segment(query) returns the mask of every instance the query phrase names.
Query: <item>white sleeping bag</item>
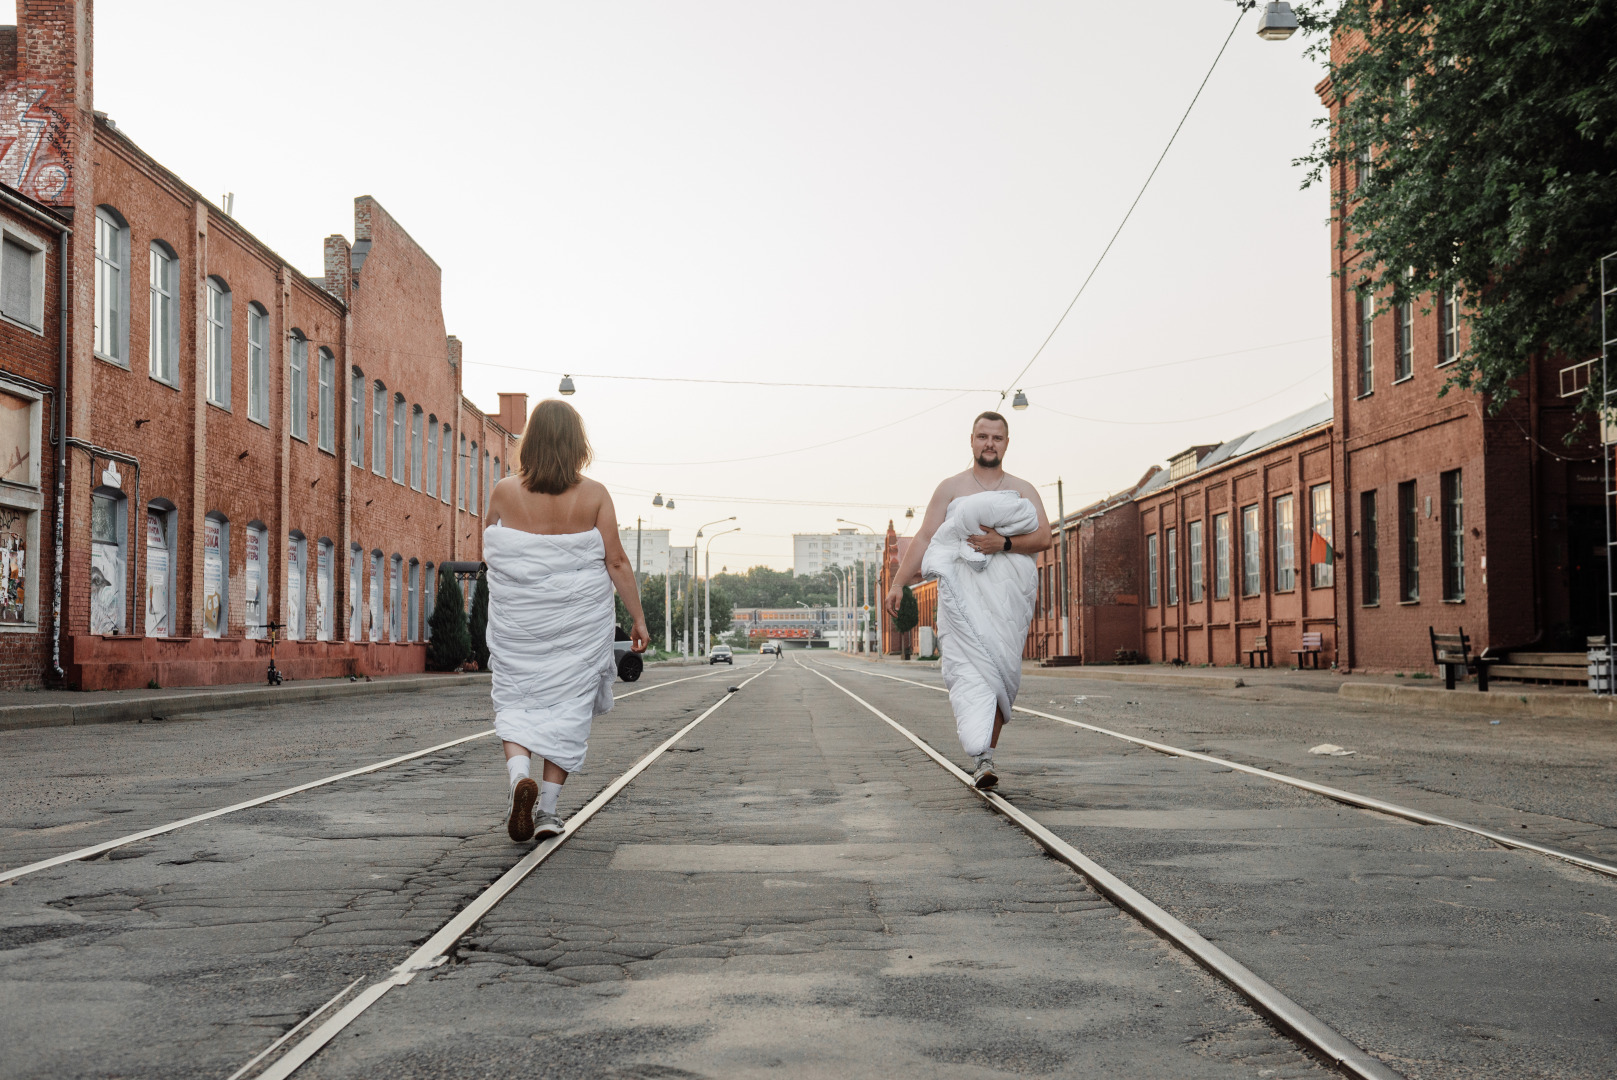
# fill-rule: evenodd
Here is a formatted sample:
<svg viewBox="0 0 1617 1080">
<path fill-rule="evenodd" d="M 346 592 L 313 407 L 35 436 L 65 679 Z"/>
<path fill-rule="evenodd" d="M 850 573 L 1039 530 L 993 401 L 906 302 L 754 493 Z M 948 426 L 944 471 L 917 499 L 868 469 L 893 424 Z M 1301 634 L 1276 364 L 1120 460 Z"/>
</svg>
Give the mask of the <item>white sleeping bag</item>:
<svg viewBox="0 0 1617 1080">
<path fill-rule="evenodd" d="M 606 570 L 604 542 L 598 530 L 560 535 L 539 535 L 494 524 L 485 530 L 483 547 L 490 591 L 487 634 L 492 670 L 492 695 L 497 736 L 526 747 L 533 757 L 546 759 L 571 773 L 584 763 L 592 719 L 613 708 L 612 684 L 616 674 L 613 650 L 615 615 L 612 584 Z"/>
<path fill-rule="evenodd" d="M 938 581 L 938 625 L 942 671 L 964 751 L 974 757 L 989 750 L 996 707 L 1007 722 L 1020 687 L 1021 661 L 1036 598 L 1037 572 L 1033 557 L 1015 553 L 979 553 L 964 541 L 990 526 L 1006 537 L 1032 533 L 1038 526 L 1038 509 L 1014 489 L 960 496 L 951 502 L 944 522 L 934 535 L 923 557 L 922 574 Z"/>
</svg>

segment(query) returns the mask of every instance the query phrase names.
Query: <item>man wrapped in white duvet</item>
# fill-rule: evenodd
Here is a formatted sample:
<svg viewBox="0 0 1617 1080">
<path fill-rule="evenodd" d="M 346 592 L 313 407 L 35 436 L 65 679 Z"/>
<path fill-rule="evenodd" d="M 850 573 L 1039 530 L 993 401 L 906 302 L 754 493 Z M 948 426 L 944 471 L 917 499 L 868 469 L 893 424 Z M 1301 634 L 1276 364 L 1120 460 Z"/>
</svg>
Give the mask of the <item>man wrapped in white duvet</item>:
<svg viewBox="0 0 1617 1080">
<path fill-rule="evenodd" d="M 581 475 L 592 455 L 580 416 L 568 403 L 547 399 L 534 408 L 519 446 L 519 474 L 499 480 L 491 495 L 483 544 L 489 583 L 488 631 L 496 734 L 504 741 L 511 790 L 507 821 L 509 837 L 518 842 L 558 835 L 564 827 L 556 812 L 560 789 L 568 774 L 583 765 L 592 719 L 613 708 L 615 588 L 632 620 L 631 648 L 643 652 L 650 642 L 632 566 L 621 545 L 613 503 L 604 486 Z M 542 784 L 530 777 L 532 756 L 543 759 Z"/>
<path fill-rule="evenodd" d="M 903 587 L 919 572 L 938 581 L 938 631 L 943 673 L 963 750 L 972 757 L 976 787 L 987 790 L 999 782 L 993 759 L 1001 729 L 1008 720 L 1020 686 L 1021 659 L 1035 604 L 1037 577 L 1034 555 L 1053 546 L 1052 531 L 1034 485 L 1003 472 L 1003 458 L 1008 442 L 1008 421 L 995 411 L 977 416 L 971 434 L 973 467 L 942 482 L 933 495 L 922 524 L 896 574 L 885 601 L 889 612 L 896 615 Z"/>
</svg>

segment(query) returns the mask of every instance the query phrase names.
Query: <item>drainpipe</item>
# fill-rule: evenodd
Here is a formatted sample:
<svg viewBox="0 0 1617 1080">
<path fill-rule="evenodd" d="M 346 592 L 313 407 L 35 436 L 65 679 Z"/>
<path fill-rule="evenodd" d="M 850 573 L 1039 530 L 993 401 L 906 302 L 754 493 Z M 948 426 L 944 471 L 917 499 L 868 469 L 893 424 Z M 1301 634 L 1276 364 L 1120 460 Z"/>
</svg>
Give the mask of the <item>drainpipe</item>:
<svg viewBox="0 0 1617 1080">
<path fill-rule="evenodd" d="M 53 638 L 52 661 L 53 671 L 58 681 L 66 677 L 61 663 L 62 619 L 62 579 L 64 556 L 65 480 L 67 465 L 68 303 L 68 246 L 72 230 L 59 224 L 58 271 L 60 285 L 59 308 L 59 355 L 57 397 L 56 515 L 54 537 L 54 559 L 52 625 Z M 14 201 L 7 195 L 4 200 L 9 203 Z"/>
</svg>

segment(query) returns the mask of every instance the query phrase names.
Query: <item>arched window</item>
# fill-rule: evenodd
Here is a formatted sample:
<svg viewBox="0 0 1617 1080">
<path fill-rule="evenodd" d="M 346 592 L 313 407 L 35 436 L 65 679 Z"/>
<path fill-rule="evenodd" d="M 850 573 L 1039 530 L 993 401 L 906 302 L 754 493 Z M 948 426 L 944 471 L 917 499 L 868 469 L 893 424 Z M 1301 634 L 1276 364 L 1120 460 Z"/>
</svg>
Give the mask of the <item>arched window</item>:
<svg viewBox="0 0 1617 1080">
<path fill-rule="evenodd" d="M 387 417 L 386 412 L 387 392 L 384 384 L 378 379 L 373 386 L 372 415 L 372 471 L 377 475 L 386 476 L 386 445 Z"/>
<path fill-rule="evenodd" d="M 248 523 L 245 536 L 244 567 L 244 614 L 245 636 L 250 639 L 261 639 L 267 637 L 267 624 L 270 620 L 269 572 L 270 564 L 270 549 L 268 528 L 261 521 L 255 520 Z"/>
<path fill-rule="evenodd" d="M 335 360 L 331 351 L 323 346 L 318 351 L 318 448 L 335 453 L 335 411 L 334 400 Z"/>
<path fill-rule="evenodd" d="M 423 472 L 423 455 L 424 449 L 423 434 L 424 416 L 420 405 L 412 406 L 410 420 L 410 486 L 417 491 L 422 490 Z"/>
<path fill-rule="evenodd" d="M 173 249 L 161 241 L 152 241 L 149 250 L 149 277 L 150 320 L 148 329 L 150 374 L 153 379 L 178 386 L 179 322 L 177 307 L 178 285 L 178 261 Z"/>
<path fill-rule="evenodd" d="M 350 452 L 352 466 L 363 468 L 365 447 L 364 424 L 366 408 L 365 399 L 366 380 L 361 369 L 355 366 L 351 371 L 351 390 L 350 411 L 351 417 Z"/>
<path fill-rule="evenodd" d="M 485 498 L 485 516 L 491 501 L 492 491 L 494 487 L 502 477 L 500 459 L 496 457 L 493 459 L 492 480 L 488 487 L 488 492 Z"/>
<path fill-rule="evenodd" d="M 294 529 L 289 532 L 286 580 L 287 599 L 283 633 L 286 640 L 302 640 L 306 635 L 306 593 L 305 584 L 307 573 L 307 539 L 300 530 Z"/>
<path fill-rule="evenodd" d="M 490 455 L 486 449 L 482 456 L 483 485 L 482 513 L 486 516 L 491 496 L 493 474 L 491 470 Z"/>
<path fill-rule="evenodd" d="M 99 206 L 96 210 L 94 304 L 94 350 L 97 356 L 123 366 L 128 366 L 127 341 L 128 319 L 128 278 L 129 232 L 127 223 L 121 214 L 110 206 Z"/>
<path fill-rule="evenodd" d="M 406 447 L 407 405 L 402 394 L 395 394 L 393 406 L 393 481 L 404 484 L 407 464 Z"/>
<path fill-rule="evenodd" d="M 432 636 L 431 619 L 435 605 L 437 584 L 437 573 L 434 563 L 427 562 L 424 569 L 423 614 L 423 640 L 430 641 Z"/>
<path fill-rule="evenodd" d="M 351 543 L 347 601 L 349 609 L 347 640 L 351 642 L 360 642 L 364 635 L 363 574 L 364 552 L 358 543 Z"/>
<path fill-rule="evenodd" d="M 301 331 L 295 328 L 289 332 L 289 381 L 288 394 L 290 419 L 289 428 L 292 437 L 307 441 L 307 424 L 308 340 Z"/>
<path fill-rule="evenodd" d="M 367 640 L 373 642 L 382 641 L 385 636 L 383 577 L 383 553 L 378 549 L 373 549 L 371 555 L 368 624 Z"/>
<path fill-rule="evenodd" d="M 207 280 L 206 321 L 206 341 L 208 388 L 208 402 L 228 410 L 231 406 L 231 293 L 227 284 L 218 276 L 210 276 Z"/>
<path fill-rule="evenodd" d="M 411 558 L 408 564 L 408 613 L 404 641 L 420 640 L 420 625 L 419 621 L 421 606 L 421 565 L 417 559 Z"/>
<path fill-rule="evenodd" d="M 403 640 L 402 614 L 403 588 L 403 562 L 401 554 L 395 553 L 390 558 L 390 570 L 388 604 L 388 641 L 399 642 Z"/>
<path fill-rule="evenodd" d="M 467 462 L 466 437 L 463 433 L 460 437 L 460 445 L 458 477 L 458 488 L 456 498 L 456 505 L 458 509 L 466 509 Z"/>
<path fill-rule="evenodd" d="M 426 422 L 425 474 L 425 493 L 430 497 L 436 497 L 437 490 L 438 454 L 438 427 L 436 415 L 428 415 Z"/>
<path fill-rule="evenodd" d="M 159 498 L 151 501 L 147 508 L 146 535 L 146 593 L 145 634 L 149 637 L 168 637 L 176 635 L 177 629 L 174 613 L 176 590 L 176 569 L 175 546 L 177 530 L 177 515 L 175 505 L 167 499 Z"/>
<path fill-rule="evenodd" d="M 469 466 L 469 479 L 466 505 L 466 509 L 474 515 L 478 513 L 479 452 L 477 442 L 473 441 L 470 445 Z"/>
<path fill-rule="evenodd" d="M 334 616 L 333 577 L 334 545 L 329 538 L 322 537 L 317 543 L 316 570 L 316 639 L 320 641 L 332 641 Z"/>
<path fill-rule="evenodd" d="M 120 489 L 113 487 L 96 487 L 91 497 L 90 592 L 90 634 L 119 635 L 125 630 L 126 542 L 127 527 L 126 512 L 127 499 Z"/>
<path fill-rule="evenodd" d="M 451 426 L 445 423 L 442 427 L 441 450 L 441 465 L 439 478 L 440 486 L 439 492 L 441 501 L 447 505 L 451 500 L 451 490 L 454 476 L 453 463 L 453 435 Z"/>
<path fill-rule="evenodd" d="M 203 637 L 220 638 L 228 631 L 228 607 L 229 521 L 221 512 L 209 512 L 204 519 L 203 594 Z"/>
</svg>

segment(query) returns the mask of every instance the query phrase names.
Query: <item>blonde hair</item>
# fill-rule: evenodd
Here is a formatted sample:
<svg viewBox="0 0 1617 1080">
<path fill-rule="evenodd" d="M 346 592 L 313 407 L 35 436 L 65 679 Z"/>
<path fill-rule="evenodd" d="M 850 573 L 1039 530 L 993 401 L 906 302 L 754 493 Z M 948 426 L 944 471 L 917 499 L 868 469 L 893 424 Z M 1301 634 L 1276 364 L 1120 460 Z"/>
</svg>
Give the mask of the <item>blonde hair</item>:
<svg viewBox="0 0 1617 1080">
<path fill-rule="evenodd" d="M 547 399 L 539 403 L 530 414 L 518 451 L 521 480 L 526 490 L 551 495 L 560 495 L 578 484 L 582 478 L 582 471 L 592 460 L 592 452 L 581 416 L 570 404 L 559 400 Z"/>
</svg>

